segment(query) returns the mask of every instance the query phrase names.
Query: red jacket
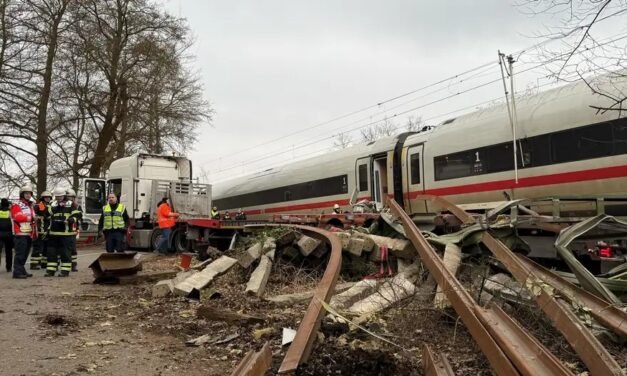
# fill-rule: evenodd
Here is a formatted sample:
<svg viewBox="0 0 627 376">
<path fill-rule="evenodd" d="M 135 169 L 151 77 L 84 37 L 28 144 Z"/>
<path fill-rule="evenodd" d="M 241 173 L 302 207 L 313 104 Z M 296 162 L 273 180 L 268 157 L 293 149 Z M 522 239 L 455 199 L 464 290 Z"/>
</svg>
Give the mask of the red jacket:
<svg viewBox="0 0 627 376">
<path fill-rule="evenodd" d="M 11 206 L 11 214 L 13 222 L 13 234 L 16 236 L 29 236 L 33 239 L 37 237 L 36 217 L 30 201 L 21 199 Z"/>
</svg>

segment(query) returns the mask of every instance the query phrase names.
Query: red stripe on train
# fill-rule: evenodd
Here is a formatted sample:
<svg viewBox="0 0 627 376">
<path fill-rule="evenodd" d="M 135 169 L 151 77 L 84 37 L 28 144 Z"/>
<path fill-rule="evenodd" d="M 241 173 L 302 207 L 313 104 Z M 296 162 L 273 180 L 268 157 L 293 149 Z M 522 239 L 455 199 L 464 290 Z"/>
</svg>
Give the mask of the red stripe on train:
<svg viewBox="0 0 627 376">
<path fill-rule="evenodd" d="M 411 199 L 423 193 L 442 196 L 490 191 L 551 185 L 612 178 L 627 177 L 627 166 L 614 166 L 605 168 L 576 171 L 537 176 L 520 178 L 517 185 L 514 179 L 503 180 L 472 184 L 439 188 L 428 189 L 424 192 L 416 191 L 410 192 L 405 196 Z"/>
<path fill-rule="evenodd" d="M 245 211 L 247 215 L 252 215 L 269 214 L 288 211 L 294 212 L 299 210 L 303 210 L 325 208 L 332 209 L 333 205 L 336 204 L 343 206 L 349 205 L 349 199 L 342 199 L 338 200 L 326 201 L 303 204 L 297 204 L 285 206 L 260 209 L 247 210 Z M 365 199 L 369 200 L 372 198 L 369 196 L 357 198 L 357 201 L 363 200 Z"/>
</svg>

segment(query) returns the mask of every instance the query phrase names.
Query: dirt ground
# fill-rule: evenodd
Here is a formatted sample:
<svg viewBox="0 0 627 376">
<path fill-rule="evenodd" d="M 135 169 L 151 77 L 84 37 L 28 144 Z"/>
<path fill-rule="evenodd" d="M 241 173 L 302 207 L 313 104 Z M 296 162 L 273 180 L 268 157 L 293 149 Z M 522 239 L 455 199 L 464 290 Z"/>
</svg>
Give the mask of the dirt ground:
<svg viewBox="0 0 627 376">
<path fill-rule="evenodd" d="M 68 278 L 43 278 L 44 271 L 33 271 L 34 277 L 26 280 L 14 280 L 6 272 L 0 272 L 0 311 L 1 375 L 228 375 L 249 350 L 261 348 L 267 340 L 273 352 L 273 363 L 268 375 L 275 375 L 287 349 L 281 342 L 283 328 L 297 329 L 309 302 L 296 303 L 286 307 L 246 295 L 244 291 L 251 269 L 234 268 L 214 281 L 210 288 L 203 290 L 202 303 L 176 296 L 153 298 L 151 293 L 154 282 L 131 285 L 95 285 L 89 265 L 102 250 L 99 246 L 79 250 L 79 271 Z M 386 338 L 391 344 L 325 317 L 308 364 L 301 367 L 296 375 L 422 375 L 422 344 L 429 343 L 433 350 L 446 355 L 457 375 L 491 375 L 489 364 L 453 311 L 431 309 L 432 291 L 425 283 L 414 296 L 363 323 L 368 330 Z M 518 321 L 522 322 L 576 373 L 586 370 L 572 350 L 537 310 L 515 309 L 506 308 Z M 307 291 L 317 284 L 321 270 L 302 268 L 276 262 L 268 284 L 267 295 Z M 197 309 L 202 306 L 254 316 L 251 322 L 223 322 L 197 317 Z M 152 254 L 142 254 L 145 272 L 176 271 L 177 256 L 158 258 Z M 627 349 L 604 339 L 605 344 L 623 367 L 627 364 Z M 210 342 L 197 346 L 187 346 L 185 342 L 207 334 Z M 470 280 L 472 276 L 462 272 L 461 278 Z"/>
<path fill-rule="evenodd" d="M 130 298 L 142 304 L 130 290 L 144 289 L 136 286 L 105 286 L 92 284 L 93 278 L 88 266 L 102 250 L 92 247 L 79 250 L 79 271 L 68 278 L 43 278 L 44 271 L 33 271 L 34 277 L 26 280 L 15 280 L 2 268 L 0 274 L 0 342 L 2 346 L 1 375 L 79 375 L 84 374 L 113 375 L 223 375 L 236 361 L 235 356 L 225 360 L 211 359 L 211 355 L 201 348 L 186 347 L 181 340 L 169 334 L 145 329 L 143 324 L 151 318 L 134 316 L 134 310 L 126 308 Z"/>
</svg>

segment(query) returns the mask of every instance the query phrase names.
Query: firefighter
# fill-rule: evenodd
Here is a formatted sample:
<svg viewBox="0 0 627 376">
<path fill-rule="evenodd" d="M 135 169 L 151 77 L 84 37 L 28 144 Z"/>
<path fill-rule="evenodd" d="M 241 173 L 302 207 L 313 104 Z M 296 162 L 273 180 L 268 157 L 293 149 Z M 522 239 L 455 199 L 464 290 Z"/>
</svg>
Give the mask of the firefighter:
<svg viewBox="0 0 627 376">
<path fill-rule="evenodd" d="M 176 223 L 174 218 L 178 217 L 180 215 L 172 211 L 167 197 L 164 197 L 158 205 L 157 212 L 157 219 L 158 225 L 162 232 L 162 236 L 156 248 L 160 255 L 167 255 L 168 244 L 172 229 Z"/>
<path fill-rule="evenodd" d="M 2 198 L 0 201 L 0 257 L 3 249 L 4 248 L 5 255 L 5 265 L 7 273 L 12 271 L 13 255 L 13 242 L 12 225 L 10 211 L 10 203 L 8 199 Z"/>
<path fill-rule="evenodd" d="M 76 244 L 78 235 L 80 231 L 80 225 L 82 222 L 82 218 L 83 212 L 81 207 L 76 201 L 76 192 L 71 188 L 66 191 L 66 198 L 68 201 L 68 205 L 71 209 L 70 217 L 74 219 L 72 227 L 71 232 L 74 236 L 70 237 L 68 241 L 71 253 L 72 265 L 71 272 L 77 272 L 77 251 Z"/>
<path fill-rule="evenodd" d="M 31 185 L 26 185 L 20 188 L 20 199 L 11 206 L 11 215 L 13 223 L 13 229 L 15 253 L 13 269 L 13 278 L 20 279 L 24 279 L 33 276 L 25 270 L 25 266 L 32 244 L 33 239 L 37 238 L 36 217 L 30 201 L 32 197 L 33 191 Z"/>
<path fill-rule="evenodd" d="M 229 211 L 225 211 L 223 218 L 225 220 L 229 220 L 231 219 Z"/>
<path fill-rule="evenodd" d="M 129 218 L 126 210 L 123 204 L 118 203 L 118 198 L 114 193 L 110 193 L 108 197 L 108 204 L 104 206 L 99 222 L 99 233 L 102 232 L 104 234 L 106 246 L 106 250 L 108 253 L 119 252 L 124 252 L 125 248 L 125 239 L 126 229 L 129 223 Z"/>
<path fill-rule="evenodd" d="M 341 214 L 341 209 L 339 205 L 338 204 L 334 204 L 333 209 L 333 214 Z"/>
<path fill-rule="evenodd" d="M 34 209 L 37 219 L 37 224 L 38 236 L 33 242 L 33 251 L 30 260 L 30 269 L 33 270 L 45 269 L 45 265 L 47 261 L 46 257 L 47 241 L 48 216 L 49 216 L 48 208 L 52 199 L 52 194 L 48 191 L 44 191 L 40 196 L 38 201 L 34 207 Z"/>
<path fill-rule="evenodd" d="M 71 261 L 70 237 L 76 236 L 70 232 L 73 225 L 74 220 L 71 216 L 71 207 L 69 206 L 65 196 L 65 190 L 57 187 L 54 191 L 54 200 L 49 207 L 49 228 L 47 258 L 46 277 L 51 277 L 56 274 L 57 268 L 60 272 L 59 277 L 65 277 L 69 276 L 72 266 Z"/>
<path fill-rule="evenodd" d="M 235 217 L 236 220 L 247 220 L 246 214 L 245 214 L 241 208 L 240 208 L 236 214 Z"/>
<path fill-rule="evenodd" d="M 213 206 L 212 210 L 211 211 L 211 219 L 215 219 L 219 220 L 220 218 L 220 216 L 219 211 L 218 211 L 216 206 Z"/>
</svg>

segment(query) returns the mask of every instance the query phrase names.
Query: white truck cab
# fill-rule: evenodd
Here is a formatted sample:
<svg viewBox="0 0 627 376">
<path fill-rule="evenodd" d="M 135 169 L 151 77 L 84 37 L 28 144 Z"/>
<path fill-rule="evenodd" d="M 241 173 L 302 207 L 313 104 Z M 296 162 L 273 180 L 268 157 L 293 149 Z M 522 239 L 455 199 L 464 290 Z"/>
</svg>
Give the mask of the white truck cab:
<svg viewBox="0 0 627 376">
<path fill-rule="evenodd" d="M 154 240 L 155 234 L 153 230 L 156 219 L 157 203 L 164 197 L 170 198 L 174 211 L 181 213 L 180 220 L 192 218 L 204 218 L 209 215 L 211 206 L 211 186 L 207 184 L 192 183 L 192 162 L 187 157 L 149 154 L 142 153 L 112 161 L 104 179 L 94 178 L 83 179 L 79 195 L 83 204 L 85 223 L 83 227 L 84 232 L 97 233 L 98 222 L 109 193 L 115 193 L 126 209 L 130 219 L 129 246 L 139 248 L 148 248 Z"/>
</svg>

